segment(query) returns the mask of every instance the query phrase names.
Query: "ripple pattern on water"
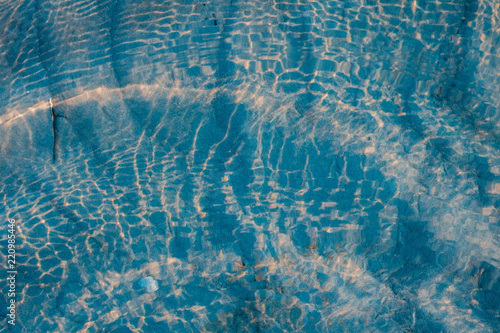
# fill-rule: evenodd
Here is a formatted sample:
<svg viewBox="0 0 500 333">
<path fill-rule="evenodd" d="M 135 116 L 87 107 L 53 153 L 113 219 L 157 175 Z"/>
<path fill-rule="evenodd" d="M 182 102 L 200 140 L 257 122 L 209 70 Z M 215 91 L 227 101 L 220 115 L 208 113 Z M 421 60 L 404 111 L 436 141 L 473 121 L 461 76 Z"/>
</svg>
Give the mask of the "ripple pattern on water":
<svg viewBox="0 0 500 333">
<path fill-rule="evenodd" d="M 494 332 L 500 325 L 500 252 L 498 211 L 500 206 L 499 15 L 496 1 L 228 1 L 5 1 L 0 2 L 0 96 L 4 102 L 0 112 L 0 196 L 2 217 L 17 219 L 18 320 L 16 329 L 23 332 L 214 332 L 222 331 L 331 332 Z"/>
</svg>

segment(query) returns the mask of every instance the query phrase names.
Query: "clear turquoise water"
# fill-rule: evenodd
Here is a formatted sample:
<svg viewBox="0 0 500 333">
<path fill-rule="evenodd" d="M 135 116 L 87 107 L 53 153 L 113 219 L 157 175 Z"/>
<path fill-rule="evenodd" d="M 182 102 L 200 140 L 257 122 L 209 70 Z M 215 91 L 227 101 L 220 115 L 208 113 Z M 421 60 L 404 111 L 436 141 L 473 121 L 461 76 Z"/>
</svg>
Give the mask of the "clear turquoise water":
<svg viewBox="0 0 500 333">
<path fill-rule="evenodd" d="M 500 18 L 498 1 L 215 1 L 103 1 L 95 2 L 1 1 L 0 6 L 0 95 L 3 101 L 0 111 L 0 216 L 17 219 L 17 325 L 7 324 L 6 294 L 2 288 L 0 332 L 498 332 L 500 325 L 500 156 L 499 69 Z M 1 261 L 7 263 L 7 231 L 0 235 L 2 244 Z M 7 270 L 0 273 L 5 288 Z"/>
</svg>

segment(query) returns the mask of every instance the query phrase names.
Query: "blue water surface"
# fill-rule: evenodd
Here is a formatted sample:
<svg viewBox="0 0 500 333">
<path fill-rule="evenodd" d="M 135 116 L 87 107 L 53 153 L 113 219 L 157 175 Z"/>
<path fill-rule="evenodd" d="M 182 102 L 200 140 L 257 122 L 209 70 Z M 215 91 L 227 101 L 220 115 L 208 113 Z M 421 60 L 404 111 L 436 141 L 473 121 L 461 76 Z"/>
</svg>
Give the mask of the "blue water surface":
<svg viewBox="0 0 500 333">
<path fill-rule="evenodd" d="M 0 5 L 0 198 L 3 223 L 16 219 L 16 325 L 9 324 L 7 269 L 2 269 L 1 332 L 500 332 L 500 71 L 500 19 L 497 0 L 449 1 L 445 0 L 263 1 L 160 1 L 120 0 L 98 1 L 1 1 Z M 8 231 L 0 235 L 2 263 L 7 263 Z"/>
</svg>

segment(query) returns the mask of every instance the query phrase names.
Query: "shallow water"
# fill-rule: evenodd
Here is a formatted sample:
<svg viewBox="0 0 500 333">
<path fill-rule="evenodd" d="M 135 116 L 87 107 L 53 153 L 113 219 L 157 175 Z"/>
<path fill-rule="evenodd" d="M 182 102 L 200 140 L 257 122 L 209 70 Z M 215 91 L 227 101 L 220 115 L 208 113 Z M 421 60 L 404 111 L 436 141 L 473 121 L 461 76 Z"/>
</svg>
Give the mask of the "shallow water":
<svg viewBox="0 0 500 333">
<path fill-rule="evenodd" d="M 496 332 L 500 326 L 500 107 L 500 18 L 498 1 L 213 1 L 92 1 L 1 1 L 0 6 L 0 96 L 3 102 L 0 111 L 0 212 L 3 220 L 16 219 L 16 326 L 8 324 L 6 306 L 2 306 L 0 332 L 474 332 Z M 3 231 L 1 261 L 7 262 L 7 231 Z M 6 290 L 2 289 L 2 305 L 9 301 Z M 7 269 L 0 276 L 6 287 Z"/>
</svg>

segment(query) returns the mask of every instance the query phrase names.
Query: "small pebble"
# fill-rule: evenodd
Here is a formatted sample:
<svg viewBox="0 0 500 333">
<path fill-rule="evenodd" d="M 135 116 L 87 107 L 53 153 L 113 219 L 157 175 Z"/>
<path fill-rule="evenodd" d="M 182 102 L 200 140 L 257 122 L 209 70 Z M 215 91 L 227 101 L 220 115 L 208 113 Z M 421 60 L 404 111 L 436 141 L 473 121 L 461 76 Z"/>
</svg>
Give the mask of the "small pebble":
<svg viewBox="0 0 500 333">
<path fill-rule="evenodd" d="M 138 283 L 140 287 L 146 287 L 146 291 L 149 293 L 156 291 L 159 289 L 158 282 L 151 277 L 149 276 L 145 278 L 140 280 Z"/>
</svg>

